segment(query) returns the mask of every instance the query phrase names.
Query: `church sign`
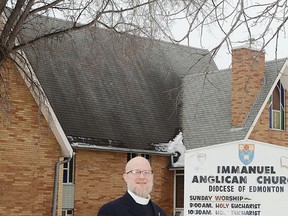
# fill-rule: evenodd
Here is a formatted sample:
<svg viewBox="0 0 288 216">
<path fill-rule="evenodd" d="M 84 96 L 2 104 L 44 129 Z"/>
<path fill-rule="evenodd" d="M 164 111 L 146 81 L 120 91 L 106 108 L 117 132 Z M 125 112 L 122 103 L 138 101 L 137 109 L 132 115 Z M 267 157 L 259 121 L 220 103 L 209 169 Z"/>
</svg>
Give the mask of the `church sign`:
<svg viewBox="0 0 288 216">
<path fill-rule="evenodd" d="M 185 181 L 184 204 L 184 216 L 201 215 L 253 216 L 273 216 L 271 215 L 283 216 L 287 215 L 288 203 L 288 148 L 281 147 L 273 145 L 249 140 L 236 142 L 225 144 L 217 145 L 210 147 L 195 149 L 186 151 L 185 156 Z"/>
</svg>

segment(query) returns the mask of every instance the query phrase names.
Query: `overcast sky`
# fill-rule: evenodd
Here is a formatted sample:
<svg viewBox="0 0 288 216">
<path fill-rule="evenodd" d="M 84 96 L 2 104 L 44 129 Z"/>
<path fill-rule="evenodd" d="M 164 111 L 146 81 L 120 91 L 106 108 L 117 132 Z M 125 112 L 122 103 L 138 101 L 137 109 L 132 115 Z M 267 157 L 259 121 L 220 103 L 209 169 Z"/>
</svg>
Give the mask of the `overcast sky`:
<svg viewBox="0 0 288 216">
<path fill-rule="evenodd" d="M 192 46 L 200 47 L 205 48 L 210 50 L 214 48 L 217 44 L 221 38 L 217 38 L 217 33 L 213 34 L 213 30 L 208 30 L 206 34 L 203 37 L 202 42 L 202 46 L 199 41 L 200 36 L 195 35 L 196 39 L 196 40 L 192 42 Z M 214 59 L 219 69 L 223 69 L 228 68 L 231 64 L 232 57 L 228 50 L 225 44 Z M 288 38 L 283 35 L 284 36 L 279 38 L 279 44 L 277 48 L 277 58 L 287 58 L 288 56 Z M 275 41 L 270 42 L 272 43 L 265 49 L 266 56 L 265 54 L 266 61 L 275 59 L 275 45 L 276 47 Z M 242 33 L 243 34 L 236 34 L 238 35 L 233 37 L 235 41 L 242 41 L 248 38 L 246 34 Z M 235 47 L 241 47 L 241 45 L 237 45 L 235 42 Z M 254 48 L 260 47 L 256 45 L 255 43 Z M 243 44 L 242 47 L 244 46 Z"/>
<path fill-rule="evenodd" d="M 200 44 L 199 40 L 200 36 L 195 35 L 195 40 L 191 41 L 191 45 L 195 47 L 208 49 L 209 50 L 213 49 L 217 44 L 221 38 L 217 38 L 217 33 L 214 34 L 212 30 L 208 30 L 206 34 L 205 33 L 202 40 L 202 44 Z M 225 45 L 224 45 L 218 53 L 214 60 L 215 60 L 216 63 L 219 69 L 223 69 L 228 68 L 231 64 L 232 57 L 229 51 Z M 279 44 L 277 48 L 277 58 L 287 58 L 288 56 L 288 38 L 283 35 L 284 36 L 279 38 Z M 276 45 L 274 40 L 265 50 L 266 56 L 265 54 L 266 61 L 275 59 L 275 47 Z M 245 34 L 244 32 L 243 34 L 239 34 L 236 36 L 234 36 L 234 40 L 237 41 L 242 41 L 248 38 Z M 257 49 L 257 47 L 261 48 L 256 43 L 253 47 Z M 235 42 L 235 47 L 241 47 L 241 45 L 237 45 Z M 187 46 L 187 43 L 182 43 Z M 244 46 L 243 44 L 242 47 Z"/>
<path fill-rule="evenodd" d="M 219 27 L 211 26 L 206 28 L 200 41 L 200 32 L 194 32 L 189 41 L 190 45 L 194 47 L 208 49 L 209 51 L 219 44 L 220 40 L 224 38 L 224 33 L 220 32 Z M 231 64 L 231 56 L 225 44 L 218 53 L 214 59 L 219 69 L 223 69 L 228 68 Z M 288 58 L 288 38 L 283 30 L 280 35 L 277 49 L 277 58 Z M 239 28 L 231 37 L 233 43 L 233 47 L 238 47 L 249 46 L 239 42 L 249 39 L 247 29 L 243 28 Z M 266 61 L 275 59 L 275 53 L 276 43 L 274 39 L 265 50 L 266 54 Z M 185 31 L 187 28 L 183 22 L 181 22 L 174 25 L 176 38 L 180 39 L 186 32 Z M 266 27 L 266 23 L 262 22 L 257 23 L 253 29 L 250 29 L 252 37 L 257 37 Z M 274 25 L 274 29 L 270 28 L 268 33 L 268 37 L 266 37 L 266 42 L 275 32 L 275 30 L 282 21 L 275 20 Z M 253 43 L 253 48 L 258 49 L 262 48 L 261 47 L 260 41 L 254 44 Z M 258 2 L 262 3 L 260 4 L 272 2 L 276 0 L 262 0 Z M 232 27 L 228 20 L 226 29 Z M 180 44 L 188 45 L 186 40 Z M 256 13 L 254 7 L 253 10 L 249 11 L 251 13 Z M 256 4 L 257 0 L 255 1 L 250 1 Z M 286 23 L 286 28 L 288 27 Z M 281 16 L 282 14 L 278 15 Z M 235 0 L 233 1 L 239 1 Z"/>
</svg>

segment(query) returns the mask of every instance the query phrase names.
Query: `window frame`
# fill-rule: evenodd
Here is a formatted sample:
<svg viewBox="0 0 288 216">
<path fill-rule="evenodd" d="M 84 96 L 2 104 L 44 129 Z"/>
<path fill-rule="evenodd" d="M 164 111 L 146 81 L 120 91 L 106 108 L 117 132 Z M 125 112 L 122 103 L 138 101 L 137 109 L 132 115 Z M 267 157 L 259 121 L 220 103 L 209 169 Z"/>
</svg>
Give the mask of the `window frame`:
<svg viewBox="0 0 288 216">
<path fill-rule="evenodd" d="M 279 80 L 272 93 L 270 97 L 269 108 L 269 128 L 275 130 L 284 131 L 285 129 L 285 90 L 280 80 Z M 274 101 L 279 101 L 280 104 L 277 104 L 277 107 L 279 107 L 279 110 L 275 109 L 273 109 L 275 106 Z M 274 99 L 274 96 L 277 94 L 273 93 L 278 90 L 277 95 L 280 98 Z"/>
<path fill-rule="evenodd" d="M 138 153 L 127 153 L 127 162 L 133 158 L 139 156 L 143 157 L 147 159 L 149 162 L 151 159 L 151 155 L 150 154 Z"/>
<path fill-rule="evenodd" d="M 62 216 L 73 216 L 74 214 L 74 209 L 62 209 Z M 70 213 L 67 211 L 71 211 L 71 213 Z"/>
<path fill-rule="evenodd" d="M 62 180 L 63 184 L 74 184 L 74 176 L 75 160 L 74 155 L 69 162 L 63 164 L 63 178 Z M 64 160 L 69 159 L 65 157 Z"/>
<path fill-rule="evenodd" d="M 184 182 L 185 175 L 184 177 L 184 170 L 180 169 L 182 170 L 175 170 L 174 177 L 174 213 L 176 216 L 176 213 L 181 215 L 181 213 L 179 213 L 184 211 Z M 177 195 L 179 195 L 179 190 L 177 193 L 177 177 L 179 177 L 179 176 L 183 177 L 183 182 L 181 183 L 183 188 L 182 201 L 182 206 L 177 206 Z"/>
</svg>

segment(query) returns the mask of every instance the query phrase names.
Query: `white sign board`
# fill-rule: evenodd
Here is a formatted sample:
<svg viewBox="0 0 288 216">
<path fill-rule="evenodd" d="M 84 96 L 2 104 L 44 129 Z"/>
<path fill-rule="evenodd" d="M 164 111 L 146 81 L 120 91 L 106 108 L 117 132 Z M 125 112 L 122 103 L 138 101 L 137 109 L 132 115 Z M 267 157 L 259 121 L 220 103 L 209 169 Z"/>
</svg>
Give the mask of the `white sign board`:
<svg viewBox="0 0 288 216">
<path fill-rule="evenodd" d="M 201 215 L 224 215 L 231 216 L 235 215 L 242 216 L 288 216 L 288 148 L 248 140 L 198 149 L 189 150 L 185 154 L 185 181 L 184 204 L 184 216 Z"/>
</svg>

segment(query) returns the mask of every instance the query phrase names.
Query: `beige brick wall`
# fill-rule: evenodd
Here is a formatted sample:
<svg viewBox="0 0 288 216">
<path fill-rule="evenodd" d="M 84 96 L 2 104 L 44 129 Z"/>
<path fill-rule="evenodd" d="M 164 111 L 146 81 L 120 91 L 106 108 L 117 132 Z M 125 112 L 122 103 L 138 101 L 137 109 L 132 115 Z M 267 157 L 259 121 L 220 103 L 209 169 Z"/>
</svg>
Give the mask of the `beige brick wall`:
<svg viewBox="0 0 288 216">
<path fill-rule="evenodd" d="M 254 128 L 253 131 L 250 136 L 249 139 L 257 140 L 258 141 L 265 142 L 277 145 L 288 147 L 288 130 L 287 132 L 288 124 L 288 116 L 287 114 L 288 110 L 287 106 L 288 100 L 288 96 L 287 91 L 285 91 L 286 99 L 285 97 L 285 102 L 286 106 L 285 107 L 285 114 L 286 112 L 285 119 L 285 131 L 282 131 L 269 129 L 269 104 L 267 104 L 264 110 Z"/>
<path fill-rule="evenodd" d="M 126 192 L 126 185 L 122 176 L 124 172 L 125 165 L 127 162 L 127 153 L 122 153 L 78 150 L 76 153 L 75 168 L 75 216 L 95 216 L 101 206 L 105 203 L 121 196 Z M 153 156 L 151 158 L 151 166 L 155 173 L 154 190 L 152 194 L 152 199 L 166 211 L 167 215 L 172 216 L 173 206 L 173 172 L 168 170 L 168 163 L 169 157 Z"/>
<path fill-rule="evenodd" d="M 5 74 L 6 82 L 9 78 L 9 86 L 11 106 L 10 115 L 0 111 L 0 132 L 1 130 L 0 142 L 0 215 L 35 216 L 48 215 L 52 215 L 52 204 L 53 198 L 55 165 L 61 156 L 60 149 L 44 118 L 39 112 L 38 107 L 20 75 L 16 70 L 11 63 L 8 63 L 9 69 L 9 73 L 0 72 Z M 82 216 L 95 216 L 100 206 L 107 202 L 123 195 L 126 190 L 126 186 L 122 176 L 127 159 L 127 154 L 125 153 L 86 151 L 77 151 L 75 166 L 75 215 Z M 168 170 L 169 157 L 159 156 L 151 156 L 151 164 L 155 173 L 155 181 L 154 190 L 152 194 L 153 201 L 160 205 L 168 214 L 172 216 L 173 206 L 173 172 Z M 61 199 L 59 199 L 57 215 L 61 215 Z M 60 182 L 59 193 L 61 198 L 62 191 L 61 182 L 62 173 L 60 169 Z"/>
<path fill-rule="evenodd" d="M 60 156 L 60 148 L 57 142 L 43 117 L 39 112 L 38 108 L 23 80 L 11 63 L 7 63 L 6 66 L 9 66 L 9 73 L 5 72 L 1 68 L 1 74 L 5 74 L 5 81 L 9 81 L 11 108 L 9 116 L 0 110 L 0 207 L 0 215 L 19 216 L 46 216 L 52 214 L 52 205 L 54 182 L 54 175 L 55 165 Z"/>
<path fill-rule="evenodd" d="M 154 172 L 154 189 L 152 194 L 153 200 L 154 201 L 165 210 L 167 216 L 173 216 L 173 204 L 174 182 L 174 171 L 169 171 L 168 166 L 170 159 L 170 157 L 158 156 L 152 156 L 151 161 L 152 168 Z"/>
</svg>

